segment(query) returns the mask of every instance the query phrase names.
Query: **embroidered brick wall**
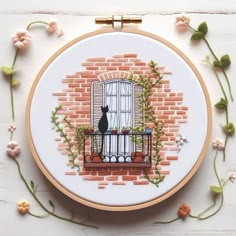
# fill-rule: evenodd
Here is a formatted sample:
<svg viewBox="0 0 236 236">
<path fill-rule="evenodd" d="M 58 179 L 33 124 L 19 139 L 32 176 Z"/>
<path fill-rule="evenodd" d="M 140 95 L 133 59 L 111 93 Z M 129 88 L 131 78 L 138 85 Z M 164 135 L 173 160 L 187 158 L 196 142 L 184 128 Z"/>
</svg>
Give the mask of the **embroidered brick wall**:
<svg viewBox="0 0 236 236">
<path fill-rule="evenodd" d="M 82 65 L 85 69 L 69 76 L 68 74 L 61 82 L 65 85 L 62 91 L 53 92 L 53 96 L 57 96 L 58 103 L 62 108 L 59 113 L 67 118 L 75 126 L 88 126 L 92 125 L 91 109 L 92 83 L 98 81 L 103 81 L 115 79 L 128 79 L 131 73 L 135 76 L 150 74 L 149 62 L 145 62 L 138 58 L 137 54 L 125 54 L 121 55 L 115 55 L 111 58 L 99 57 L 89 58 Z M 159 121 L 164 121 L 165 124 L 164 129 L 165 134 L 161 138 L 163 145 L 162 149 L 160 150 L 161 160 L 159 167 L 161 175 L 168 175 L 170 172 L 168 167 L 170 166 L 172 161 L 178 161 L 178 147 L 175 142 L 178 135 L 181 124 L 187 123 L 187 113 L 188 107 L 183 105 L 183 98 L 184 94 L 180 91 L 171 91 L 171 82 L 167 79 L 170 72 L 166 71 L 163 65 L 157 65 L 164 77 L 160 88 L 153 88 L 153 96 L 149 99 L 155 109 L 154 111 Z M 78 175 L 86 181 L 98 181 L 98 189 L 103 189 L 108 185 L 125 185 L 132 182 L 135 185 L 145 185 L 150 184 L 148 180 L 144 179 L 144 174 L 142 170 L 138 168 L 83 168 L 83 157 L 78 154 L 78 162 L 81 167 L 80 173 L 69 168 L 65 173 L 67 175 Z M 55 139 L 58 143 L 58 150 L 64 155 L 69 154 L 66 150 L 67 146 L 59 136 Z M 64 123 L 65 129 L 71 139 L 74 140 L 75 136 L 75 132 Z M 153 167 L 148 170 L 149 177 L 155 177 Z M 89 151 L 90 143 L 86 140 L 86 152 Z M 101 97 L 96 98 L 97 103 L 101 104 Z M 100 112 L 99 106 L 96 106 L 94 112 Z M 151 127 L 151 124 L 146 125 Z"/>
</svg>

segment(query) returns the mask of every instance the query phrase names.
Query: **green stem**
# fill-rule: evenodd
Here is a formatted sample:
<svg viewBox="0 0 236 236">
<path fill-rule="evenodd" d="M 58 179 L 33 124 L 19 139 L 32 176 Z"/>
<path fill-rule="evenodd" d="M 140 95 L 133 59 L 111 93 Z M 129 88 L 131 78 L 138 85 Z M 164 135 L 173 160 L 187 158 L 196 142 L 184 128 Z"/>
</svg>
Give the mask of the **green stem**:
<svg viewBox="0 0 236 236">
<path fill-rule="evenodd" d="M 27 211 L 28 214 L 34 217 L 39 218 L 45 218 L 49 216 L 49 214 L 39 215 L 37 215 L 29 211 L 28 213 Z"/>
<path fill-rule="evenodd" d="M 48 25 L 48 23 L 44 21 L 34 21 L 29 24 L 28 25 L 26 28 L 28 31 L 30 27 L 35 24 L 43 24 Z"/>
<path fill-rule="evenodd" d="M 203 220 L 207 219 L 217 214 L 221 209 L 223 205 L 224 198 L 223 191 L 221 194 L 221 201 L 219 207 L 211 214 L 205 217 L 198 217 L 198 219 Z"/>
<path fill-rule="evenodd" d="M 223 191 L 223 187 L 224 185 L 227 181 L 222 185 L 217 169 L 216 165 L 216 161 L 218 153 L 218 151 L 217 149 L 215 155 L 214 160 L 214 164 L 213 162 L 214 167 L 214 171 L 219 185 L 222 189 L 221 195 L 221 199 L 219 207 L 212 213 L 207 216 L 203 217 L 201 216 L 203 215 L 210 210 L 216 206 L 217 201 L 216 200 L 216 196 L 217 198 L 218 194 L 214 194 L 214 200 L 213 204 L 208 207 L 197 216 L 196 216 L 189 214 L 190 217 L 199 219 L 200 220 L 204 220 L 209 218 L 217 214 L 221 209 L 223 205 L 224 199 Z"/>
<path fill-rule="evenodd" d="M 221 181 L 218 173 L 216 165 L 216 161 L 218 153 L 218 149 L 217 149 L 215 154 L 214 161 L 213 166 L 214 164 L 214 171 L 218 182 L 220 187 L 222 187 Z"/>
<path fill-rule="evenodd" d="M 213 50 L 208 41 L 205 37 L 204 35 L 203 38 L 203 39 L 211 53 L 215 59 L 215 60 L 219 61 L 218 57 L 216 55 Z"/>
<path fill-rule="evenodd" d="M 211 67 L 216 77 L 221 89 L 225 99 L 227 102 L 228 104 L 228 99 L 225 91 L 220 79 L 216 70 L 213 64 L 208 60 L 204 60 L 204 62 L 208 63 Z"/>
<path fill-rule="evenodd" d="M 234 98 L 233 98 L 231 86 L 227 75 L 224 69 L 224 68 L 221 67 L 223 73 L 226 80 L 227 84 L 231 99 L 231 101 L 234 101 Z"/>
<path fill-rule="evenodd" d="M 222 67 L 220 67 L 221 70 L 226 80 L 229 92 L 231 99 L 231 101 L 234 101 L 234 98 L 233 98 L 231 86 L 227 75 L 224 68 Z M 219 59 L 214 52 L 208 41 L 204 35 L 202 38 L 206 44 L 213 57 L 216 59 L 214 60 L 220 61 Z M 195 29 L 190 26 L 188 26 L 188 28 L 195 32 L 197 32 L 199 31 Z"/>
<path fill-rule="evenodd" d="M 38 204 L 39 204 L 42 209 L 50 215 L 51 215 L 61 220 L 69 222 L 80 225 L 88 227 L 95 228 L 97 229 L 99 227 L 91 225 L 84 222 L 79 222 L 72 219 L 63 217 L 58 215 L 53 212 L 48 210 L 41 202 L 34 193 L 31 189 L 23 175 L 21 171 L 20 165 L 18 161 L 15 159 L 13 159 L 15 162 L 17 166 L 18 170 L 19 173 L 21 178 L 29 192 L 30 192 L 32 196 Z"/>
<path fill-rule="evenodd" d="M 223 155 L 223 161 L 227 160 L 226 159 L 226 148 L 228 140 L 229 135 L 227 133 L 226 135 L 224 144 Z"/>
<path fill-rule="evenodd" d="M 10 89 L 11 104 L 12 118 L 13 122 L 15 118 L 14 106 L 14 102 L 13 89 L 12 83 L 13 79 L 13 74 L 11 74 L 9 83 Z M 16 61 L 18 53 L 19 53 L 19 49 L 16 49 L 15 55 L 13 61 L 11 68 L 14 69 L 14 68 Z"/>
<path fill-rule="evenodd" d="M 152 224 L 169 224 L 174 222 L 182 218 L 180 217 L 178 217 L 174 219 L 169 221 L 157 221 Z"/>
<path fill-rule="evenodd" d="M 13 132 L 11 132 L 10 139 L 11 142 L 13 138 Z"/>
</svg>

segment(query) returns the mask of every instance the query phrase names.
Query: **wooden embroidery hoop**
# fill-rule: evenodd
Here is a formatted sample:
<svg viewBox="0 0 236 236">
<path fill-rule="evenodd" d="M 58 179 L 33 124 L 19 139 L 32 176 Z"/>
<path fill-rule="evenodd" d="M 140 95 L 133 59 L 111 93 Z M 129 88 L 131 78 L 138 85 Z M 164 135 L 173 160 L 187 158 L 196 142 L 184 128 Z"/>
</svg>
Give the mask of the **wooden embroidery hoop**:
<svg viewBox="0 0 236 236">
<path fill-rule="evenodd" d="M 195 173 L 199 167 L 203 160 L 207 150 L 210 140 L 212 125 L 212 117 L 211 106 L 209 96 L 206 87 L 200 74 L 190 60 L 177 48 L 169 42 L 158 36 L 151 33 L 135 29 L 131 29 L 127 27 L 123 27 L 123 17 L 121 17 L 121 32 L 144 36 L 150 38 L 159 42 L 166 46 L 172 50 L 180 56 L 188 65 L 197 78 L 201 86 L 205 98 L 207 109 L 207 130 L 205 139 L 204 144 L 201 151 L 199 156 L 196 162 L 192 168 L 180 182 L 164 194 L 156 198 L 149 201 L 143 202 L 139 204 L 123 205 L 117 206 L 102 204 L 92 201 L 86 199 L 82 197 L 75 194 L 67 188 L 62 185 L 58 180 L 54 178 L 52 174 L 48 171 L 43 162 L 42 162 L 34 143 L 31 130 L 31 106 L 35 91 L 41 78 L 51 63 L 58 57 L 66 50 L 76 44 L 91 37 L 108 33 L 112 33 L 116 30 L 112 29 L 105 29 L 92 32 L 81 36 L 75 39 L 68 43 L 51 57 L 42 68 L 38 74 L 34 82 L 30 91 L 28 100 L 27 104 L 26 115 L 26 126 L 27 136 L 29 144 L 30 149 L 36 162 L 40 169 L 50 182 L 58 189 L 63 193 L 72 199 L 87 206 L 103 210 L 114 211 L 128 211 L 140 209 L 148 207 L 161 202 L 171 196 L 183 187 L 191 178 Z M 114 18 L 110 19 L 100 19 L 100 23 L 103 21 L 108 21 L 104 23 L 112 24 L 114 29 Z M 136 23 L 139 22 L 140 24 L 140 19 L 137 19 Z"/>
</svg>

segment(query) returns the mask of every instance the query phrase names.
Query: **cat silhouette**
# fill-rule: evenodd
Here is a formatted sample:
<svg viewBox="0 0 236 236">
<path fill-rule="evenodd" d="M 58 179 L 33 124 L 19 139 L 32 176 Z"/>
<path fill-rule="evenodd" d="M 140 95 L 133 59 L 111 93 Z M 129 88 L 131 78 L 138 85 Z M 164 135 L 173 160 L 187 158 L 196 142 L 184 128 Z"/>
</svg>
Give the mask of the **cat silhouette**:
<svg viewBox="0 0 236 236">
<path fill-rule="evenodd" d="M 104 141 L 104 135 L 105 133 L 108 129 L 108 124 L 107 113 L 109 110 L 108 105 L 104 107 L 101 106 L 101 110 L 103 114 L 102 115 L 100 119 L 98 124 L 98 128 L 102 135 L 101 149 L 99 154 L 101 155 L 103 151 Z"/>
</svg>

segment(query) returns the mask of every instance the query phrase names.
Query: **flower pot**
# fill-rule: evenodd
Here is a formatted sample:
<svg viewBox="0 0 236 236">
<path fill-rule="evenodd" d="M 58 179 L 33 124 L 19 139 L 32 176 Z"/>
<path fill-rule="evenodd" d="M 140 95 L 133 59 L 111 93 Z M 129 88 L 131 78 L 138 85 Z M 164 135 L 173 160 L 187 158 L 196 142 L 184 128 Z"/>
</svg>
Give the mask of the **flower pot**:
<svg viewBox="0 0 236 236">
<path fill-rule="evenodd" d="M 130 130 L 127 130 L 126 129 L 122 130 L 122 133 L 125 134 L 129 134 L 130 132 Z"/>
<path fill-rule="evenodd" d="M 152 128 L 145 128 L 145 133 L 147 134 L 151 134 L 152 132 Z"/>
<path fill-rule="evenodd" d="M 143 152 L 131 152 L 132 162 L 143 162 L 143 158 L 144 154 Z"/>
<path fill-rule="evenodd" d="M 113 130 L 112 129 L 111 134 L 117 134 L 118 132 L 118 130 Z"/>
<path fill-rule="evenodd" d="M 98 155 L 100 154 L 92 153 L 90 159 L 91 162 L 95 162 L 95 163 L 99 162 L 99 163 L 103 161 L 101 157 Z"/>
<path fill-rule="evenodd" d="M 86 128 L 88 129 L 84 129 L 84 134 L 90 134 L 94 133 L 94 129 L 92 128 Z"/>
</svg>

